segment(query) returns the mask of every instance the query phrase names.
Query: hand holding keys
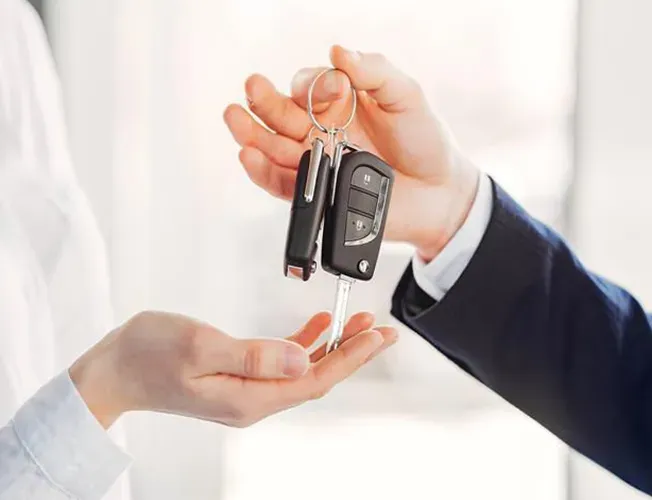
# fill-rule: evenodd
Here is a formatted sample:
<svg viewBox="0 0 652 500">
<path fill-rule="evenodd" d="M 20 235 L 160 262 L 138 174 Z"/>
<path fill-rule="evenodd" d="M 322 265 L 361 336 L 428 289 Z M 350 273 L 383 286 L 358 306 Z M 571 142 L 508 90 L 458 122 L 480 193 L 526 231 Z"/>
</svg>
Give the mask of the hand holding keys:
<svg viewBox="0 0 652 500">
<path fill-rule="evenodd" d="M 297 175 L 286 244 L 284 268 L 285 275 L 307 281 L 317 268 L 316 259 L 319 232 L 323 220 L 322 249 L 322 269 L 338 277 L 331 334 L 327 346 L 327 353 L 337 348 L 341 340 L 350 289 L 356 279 L 369 281 L 374 275 L 387 216 L 394 177 L 392 168 L 375 155 L 361 150 L 347 140 L 346 129 L 355 116 L 357 100 L 354 88 L 351 114 L 346 123 L 339 127 L 326 128 L 314 117 L 312 101 L 312 92 L 318 79 L 332 69 L 328 67 L 315 77 L 308 92 L 308 113 L 314 126 L 310 133 L 311 150 L 306 151 L 301 159 Z M 326 141 L 312 135 L 317 130 L 327 135 Z M 325 151 L 332 145 L 332 157 Z"/>
<path fill-rule="evenodd" d="M 323 143 L 329 154 L 334 153 L 333 169 L 329 168 L 330 201 L 324 205 L 324 215 L 348 214 L 348 206 L 338 206 L 333 197 L 338 189 L 333 170 L 338 163 L 335 145 L 347 141 L 343 129 L 363 148 L 393 167 L 394 179 L 389 186 L 392 198 L 390 211 L 383 210 L 383 226 L 374 242 L 381 238 L 411 245 L 425 263 L 435 259 L 465 221 L 475 199 L 480 173 L 473 163 L 463 154 L 443 121 L 431 108 L 425 94 L 417 81 L 379 53 L 351 51 L 335 44 L 330 51 L 331 65 L 341 71 L 323 74 L 325 67 L 307 67 L 299 69 L 294 76 L 289 95 L 279 91 L 268 78 L 258 74 L 252 75 L 244 82 L 249 111 L 236 104 L 230 105 L 225 112 L 225 120 L 234 138 L 242 148 L 239 155 L 240 161 L 251 180 L 271 195 L 287 201 L 295 200 L 295 186 L 306 173 L 297 174 L 297 166 L 306 149 L 313 148 L 315 131 L 326 132 Z M 336 273 L 340 255 L 349 255 L 354 247 L 341 245 L 342 232 L 330 238 L 324 230 L 322 261 L 331 264 Z M 338 123 L 352 98 L 343 99 L 350 82 L 356 88 L 357 110 L 349 126 L 325 128 L 315 122 L 315 116 L 325 124 Z M 300 266 L 299 278 L 309 279 L 312 267 L 316 270 L 317 237 L 306 235 L 311 244 L 303 261 L 308 272 L 304 275 Z M 351 231 L 355 230 L 364 234 L 369 228 L 370 211 L 352 209 Z M 339 178 L 348 157 L 360 154 L 340 145 L 342 156 Z M 356 277 L 351 275 L 355 268 L 348 265 L 340 274 L 341 278 L 368 279 L 370 274 Z M 348 258 L 363 271 L 376 263 L 375 258 L 359 264 L 360 259 Z M 365 207 L 370 198 L 352 196 L 351 205 Z M 366 184 L 375 188 L 363 194 L 373 194 L 377 200 L 374 176 L 366 177 Z M 351 284 L 342 283 L 339 297 L 343 297 Z M 302 234 L 290 225 L 289 236 Z M 332 244 L 338 249 L 338 256 L 331 253 Z M 357 181 L 352 175 L 349 184 L 353 188 Z M 322 223 L 318 215 L 316 226 Z"/>
</svg>

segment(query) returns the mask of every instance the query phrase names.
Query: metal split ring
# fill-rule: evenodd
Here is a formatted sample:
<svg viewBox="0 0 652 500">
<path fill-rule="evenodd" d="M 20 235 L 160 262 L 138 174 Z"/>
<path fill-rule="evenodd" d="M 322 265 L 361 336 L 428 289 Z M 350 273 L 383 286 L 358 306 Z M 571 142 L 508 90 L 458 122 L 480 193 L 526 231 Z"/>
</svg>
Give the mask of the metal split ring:
<svg viewBox="0 0 652 500">
<path fill-rule="evenodd" d="M 324 142 L 324 147 L 328 146 L 334 139 L 339 131 L 334 129 L 330 130 L 326 129 L 324 132 L 327 136 L 326 140 L 321 142 Z M 312 145 L 315 138 L 314 133 L 320 130 L 316 126 L 312 126 L 308 134 L 308 142 Z"/>
<path fill-rule="evenodd" d="M 322 76 L 331 71 L 339 71 L 334 68 L 326 68 L 316 75 L 309 88 L 308 93 L 308 105 L 307 110 L 310 118 L 316 128 L 322 132 L 330 135 L 331 134 L 339 132 L 344 132 L 347 127 L 351 124 L 355 116 L 357 104 L 357 97 L 356 92 L 351 81 L 345 73 L 344 73 L 349 81 L 352 95 L 352 106 L 351 113 L 346 122 L 340 127 L 325 128 L 316 118 L 313 111 L 313 102 L 312 97 L 315 85 Z"/>
</svg>

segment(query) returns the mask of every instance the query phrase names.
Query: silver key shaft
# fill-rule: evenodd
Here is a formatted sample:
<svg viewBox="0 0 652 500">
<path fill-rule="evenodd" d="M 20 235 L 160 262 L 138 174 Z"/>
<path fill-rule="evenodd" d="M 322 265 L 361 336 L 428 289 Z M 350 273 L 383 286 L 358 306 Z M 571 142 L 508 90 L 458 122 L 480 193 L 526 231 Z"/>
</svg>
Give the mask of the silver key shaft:
<svg viewBox="0 0 652 500">
<path fill-rule="evenodd" d="M 332 323 L 330 337 L 327 344 L 326 352 L 329 353 L 338 348 L 342 340 L 342 335 L 346 320 L 347 305 L 348 303 L 350 290 L 354 280 L 344 275 L 340 275 L 337 280 L 337 286 L 332 316 Z"/>
</svg>

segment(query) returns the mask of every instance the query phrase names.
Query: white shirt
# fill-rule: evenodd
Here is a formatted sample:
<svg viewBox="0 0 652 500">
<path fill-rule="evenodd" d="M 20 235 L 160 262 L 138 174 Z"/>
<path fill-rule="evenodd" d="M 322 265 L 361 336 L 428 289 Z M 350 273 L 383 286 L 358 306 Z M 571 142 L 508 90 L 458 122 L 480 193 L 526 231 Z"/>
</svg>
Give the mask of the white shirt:
<svg viewBox="0 0 652 500">
<path fill-rule="evenodd" d="M 438 256 L 426 265 L 416 254 L 412 261 L 412 265 L 414 278 L 419 287 L 435 300 L 440 301 L 456 282 L 466 268 L 477 249 L 485 233 L 490 220 L 493 204 L 492 184 L 487 174 L 481 174 L 476 197 L 464 223 Z"/>
<path fill-rule="evenodd" d="M 0 431 L 0 500 L 100 499 L 130 463 L 128 458 L 91 415 L 64 368 L 111 328 L 111 321 L 105 251 L 90 208 L 78 185 L 70 163 L 58 84 L 40 20 L 24 0 L 0 0 L 0 423 L 9 422 Z M 435 299 L 440 300 L 462 273 L 476 249 L 488 224 L 492 202 L 490 181 L 483 175 L 474 204 L 466 221 L 441 254 L 427 266 L 415 256 L 412 263 L 417 284 Z"/>
<path fill-rule="evenodd" d="M 24 0 L 0 0 L 0 427 L 0 461 L 0 500 L 77 498 L 86 500 L 100 498 L 126 467 L 128 459 L 89 412 L 64 369 L 85 350 L 110 330 L 112 325 L 105 249 L 90 208 L 76 181 L 69 158 L 58 84 L 45 35 L 37 15 Z M 50 379 L 37 395 L 25 401 Z M 121 497 L 115 489 L 112 498 Z"/>
</svg>

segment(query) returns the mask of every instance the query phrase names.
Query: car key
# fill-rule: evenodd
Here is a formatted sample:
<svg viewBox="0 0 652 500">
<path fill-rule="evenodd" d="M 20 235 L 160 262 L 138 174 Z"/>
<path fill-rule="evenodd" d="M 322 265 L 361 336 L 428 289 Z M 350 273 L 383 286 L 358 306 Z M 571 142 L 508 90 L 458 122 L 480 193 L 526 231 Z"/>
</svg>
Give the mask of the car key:
<svg viewBox="0 0 652 500">
<path fill-rule="evenodd" d="M 284 263 L 284 272 L 285 276 L 307 281 L 316 270 L 317 263 L 315 259 L 318 247 L 317 241 L 323 218 L 324 210 L 328 200 L 329 190 L 329 179 L 330 157 L 324 152 L 325 144 L 319 137 L 312 139 L 312 149 L 305 152 L 300 161 L 298 169 L 286 240 Z"/>
<path fill-rule="evenodd" d="M 355 147 L 344 140 L 337 143 L 333 156 L 334 186 L 330 205 L 326 208 L 322 244 L 322 268 L 332 274 L 338 276 L 338 280 L 330 339 L 327 344 L 327 353 L 337 348 L 341 340 L 350 289 L 355 280 L 367 281 L 373 278 L 381 245 L 393 186 L 394 176 L 392 168 L 375 155 Z M 348 153 L 343 153 L 343 149 L 349 149 Z"/>
<path fill-rule="evenodd" d="M 355 151 L 343 155 L 336 177 L 334 194 L 332 204 L 326 209 L 324 228 L 322 256 L 322 267 L 331 274 L 347 276 L 354 279 L 368 281 L 373 277 L 382 240 L 394 177 L 391 167 L 373 154 L 363 151 Z"/>
<path fill-rule="evenodd" d="M 324 223 L 322 238 L 322 268 L 338 277 L 331 332 L 326 348 L 327 353 L 337 348 L 341 342 L 350 290 L 356 279 L 368 281 L 373 277 L 383 235 L 394 177 L 391 167 L 377 157 L 349 143 L 346 138 L 346 129 L 352 122 L 356 113 L 357 93 L 351 86 L 352 106 L 351 114 L 342 126 L 326 128 L 315 118 L 312 98 L 315 85 L 319 78 L 334 68 L 326 68 L 315 77 L 308 90 L 308 114 L 314 126 L 309 135 L 316 129 L 328 135 L 328 139 L 333 145 L 332 161 L 324 151 L 324 144 L 316 139 L 311 142 L 314 150 L 305 153 L 301 160 L 297 178 L 285 251 L 285 274 L 307 280 L 316 269 L 315 257 L 317 249 L 317 239 L 322 219 Z M 336 140 L 341 134 L 341 141 Z"/>
</svg>

